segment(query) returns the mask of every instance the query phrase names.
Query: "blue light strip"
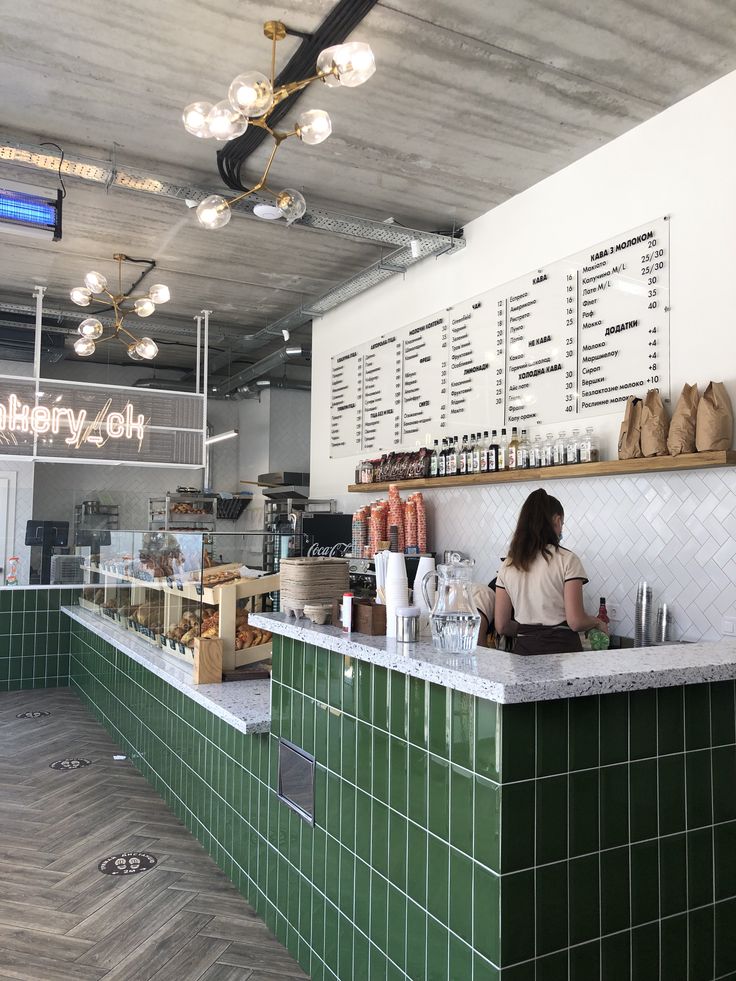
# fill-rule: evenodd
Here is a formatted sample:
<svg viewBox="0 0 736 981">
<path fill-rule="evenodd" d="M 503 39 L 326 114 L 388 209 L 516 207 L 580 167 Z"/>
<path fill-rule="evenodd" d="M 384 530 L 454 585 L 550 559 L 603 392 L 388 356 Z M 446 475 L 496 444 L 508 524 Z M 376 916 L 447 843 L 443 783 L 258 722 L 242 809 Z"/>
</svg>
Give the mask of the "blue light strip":
<svg viewBox="0 0 736 981">
<path fill-rule="evenodd" d="M 32 196 L 0 189 L 0 221 L 8 221 L 14 223 L 53 229 L 56 225 L 56 207 L 44 199 Z"/>
</svg>

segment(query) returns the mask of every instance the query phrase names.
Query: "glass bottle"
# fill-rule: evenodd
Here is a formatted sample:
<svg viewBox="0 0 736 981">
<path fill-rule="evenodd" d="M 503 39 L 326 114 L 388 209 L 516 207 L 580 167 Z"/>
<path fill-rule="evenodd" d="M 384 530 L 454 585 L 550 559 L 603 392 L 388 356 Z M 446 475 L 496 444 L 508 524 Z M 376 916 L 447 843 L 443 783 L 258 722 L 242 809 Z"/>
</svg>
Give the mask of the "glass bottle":
<svg viewBox="0 0 736 981">
<path fill-rule="evenodd" d="M 512 427 L 512 433 L 511 438 L 508 442 L 508 447 L 506 461 L 506 468 L 510 470 L 517 469 L 518 463 L 518 458 L 519 440 L 517 427 Z"/>
<path fill-rule="evenodd" d="M 605 597 L 600 597 L 599 609 L 597 614 L 597 618 L 601 621 L 607 624 L 611 622 L 607 611 L 606 605 L 606 601 Z"/>
<path fill-rule="evenodd" d="M 447 454 L 447 443 L 446 438 L 442 438 L 442 448 L 438 457 L 438 476 L 443 478 L 446 474 Z"/>
<path fill-rule="evenodd" d="M 589 461 L 593 463 L 600 462 L 601 458 L 599 437 L 595 433 L 593 427 L 586 427 L 586 440 L 589 446 Z"/>
<path fill-rule="evenodd" d="M 464 434 L 458 457 L 458 470 L 459 474 L 464 475 L 468 472 L 467 467 L 468 445 L 468 436 Z"/>
<path fill-rule="evenodd" d="M 452 436 L 448 438 L 448 449 L 447 468 L 446 470 L 447 476 L 456 476 L 458 467 L 458 459 L 457 436 Z"/>
<path fill-rule="evenodd" d="M 499 469 L 499 461 L 500 445 L 498 439 L 497 430 L 493 429 L 491 439 L 489 445 L 489 453 L 488 472 L 497 472 Z"/>
<path fill-rule="evenodd" d="M 529 469 L 531 465 L 531 445 L 526 428 L 522 429 L 517 452 L 517 468 L 524 469 Z"/>
<path fill-rule="evenodd" d="M 566 431 L 560 431 L 554 443 L 553 454 L 553 465 L 564 465 L 566 458 L 566 450 L 567 436 Z"/>
<path fill-rule="evenodd" d="M 434 447 L 431 455 L 430 466 L 430 477 L 434 478 L 438 476 L 438 463 L 439 457 L 438 444 L 438 440 L 434 440 Z"/>
<path fill-rule="evenodd" d="M 508 455 L 507 457 L 509 441 L 506 430 L 506 428 L 502 428 L 497 451 L 497 471 L 504 471 L 508 469 Z"/>
<path fill-rule="evenodd" d="M 543 465 L 543 444 L 541 435 L 537 433 L 531 445 L 530 456 L 530 460 L 529 464 L 530 468 L 541 468 Z"/>
<path fill-rule="evenodd" d="M 565 460 L 568 465 L 573 465 L 580 462 L 580 429 L 573 429 L 567 441 L 566 448 L 566 453 Z"/>
<path fill-rule="evenodd" d="M 480 448 L 479 467 L 479 472 L 483 473 L 488 472 L 489 467 L 490 444 L 488 431 L 484 431 L 482 442 L 479 436 L 478 444 Z"/>
<path fill-rule="evenodd" d="M 472 456 L 472 472 L 477 474 L 481 472 L 481 457 L 482 451 L 481 434 L 479 433 L 473 437 Z"/>
<path fill-rule="evenodd" d="M 554 434 L 548 432 L 542 444 L 542 458 L 541 467 L 547 467 L 554 465 Z"/>
</svg>

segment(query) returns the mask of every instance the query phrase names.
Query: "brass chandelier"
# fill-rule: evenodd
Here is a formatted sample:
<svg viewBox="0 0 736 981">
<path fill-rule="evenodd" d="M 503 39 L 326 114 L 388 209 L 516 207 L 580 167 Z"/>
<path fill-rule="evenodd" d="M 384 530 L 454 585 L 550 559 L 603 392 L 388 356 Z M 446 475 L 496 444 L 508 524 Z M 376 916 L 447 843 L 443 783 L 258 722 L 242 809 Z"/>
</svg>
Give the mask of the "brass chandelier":
<svg viewBox="0 0 736 981">
<path fill-rule="evenodd" d="M 267 179 L 276 153 L 283 141 L 295 135 L 304 143 L 317 146 L 331 134 L 332 126 L 328 113 L 320 109 L 304 111 L 298 117 L 294 128 L 288 132 L 272 129 L 268 120 L 274 108 L 295 92 L 301 91 L 314 81 L 321 81 L 328 87 L 356 87 L 369 79 L 375 71 L 375 60 L 370 46 L 363 42 L 349 42 L 324 49 L 317 58 L 316 74 L 302 80 L 275 87 L 276 44 L 287 36 L 287 27 L 281 21 L 269 21 L 264 24 L 264 35 L 272 41 L 270 78 L 258 71 L 251 71 L 238 75 L 229 86 L 227 99 L 214 104 L 200 101 L 187 105 L 181 118 L 187 131 L 198 138 L 212 138 L 224 142 L 243 135 L 249 125 L 261 127 L 273 138 L 274 145 L 260 180 L 248 190 L 229 199 L 219 195 L 209 195 L 196 208 L 197 219 L 207 229 L 221 228 L 230 221 L 232 205 L 257 192 L 264 191 L 275 199 L 275 206 L 259 205 L 254 209 L 261 217 L 274 218 L 284 217 L 289 224 L 303 216 L 306 210 L 306 201 L 299 191 L 289 188 L 276 192 L 268 186 Z"/>
<path fill-rule="evenodd" d="M 84 308 L 94 302 L 112 306 L 114 313 L 114 322 L 111 333 L 104 336 L 104 327 L 101 321 L 94 317 L 88 317 L 79 324 L 78 331 L 80 335 L 73 347 L 79 356 L 86 357 L 92 355 L 99 344 L 114 338 L 126 347 L 129 356 L 133 361 L 153 360 L 158 353 L 158 345 L 148 336 L 139 338 L 124 326 L 125 319 L 131 312 L 142 318 L 150 316 L 156 310 L 156 304 L 166 303 L 170 298 L 169 288 L 163 284 L 152 285 L 147 294 L 139 296 L 126 296 L 122 286 L 122 264 L 128 257 L 122 254 L 115 254 L 112 258 L 118 262 L 118 292 L 114 293 L 110 291 L 106 277 L 97 271 L 88 272 L 84 280 L 85 285 L 74 287 L 70 293 L 71 301 Z"/>
</svg>

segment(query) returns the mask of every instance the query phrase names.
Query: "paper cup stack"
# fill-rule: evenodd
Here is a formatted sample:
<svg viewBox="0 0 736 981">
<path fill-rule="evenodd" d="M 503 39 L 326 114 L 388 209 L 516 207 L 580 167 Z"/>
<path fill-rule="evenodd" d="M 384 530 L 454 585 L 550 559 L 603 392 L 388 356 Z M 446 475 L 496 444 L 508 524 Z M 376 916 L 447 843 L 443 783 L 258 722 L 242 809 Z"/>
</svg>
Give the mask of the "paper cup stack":
<svg viewBox="0 0 736 981">
<path fill-rule="evenodd" d="M 282 559 L 280 567 L 280 607 L 286 613 L 301 617 L 306 606 L 323 603 L 331 603 L 335 597 L 341 597 L 343 593 L 349 589 L 349 568 L 347 559 L 307 557 L 303 558 Z"/>
<path fill-rule="evenodd" d="M 385 590 L 386 598 L 386 637 L 396 637 L 396 608 L 408 606 L 408 583 L 405 559 L 403 553 L 391 552 L 388 556 Z"/>
</svg>

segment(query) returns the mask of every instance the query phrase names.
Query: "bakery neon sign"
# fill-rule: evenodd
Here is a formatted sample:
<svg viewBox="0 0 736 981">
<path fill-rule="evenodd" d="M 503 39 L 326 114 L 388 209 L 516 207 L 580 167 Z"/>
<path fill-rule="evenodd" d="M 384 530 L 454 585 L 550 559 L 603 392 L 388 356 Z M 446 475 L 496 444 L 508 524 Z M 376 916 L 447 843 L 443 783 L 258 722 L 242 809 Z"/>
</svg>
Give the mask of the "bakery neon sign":
<svg viewBox="0 0 736 981">
<path fill-rule="evenodd" d="M 47 406 L 24 403 L 12 393 L 5 402 L 0 402 L 0 433 L 6 442 L 17 443 L 16 433 L 31 434 L 35 436 L 54 435 L 68 431 L 65 443 L 71 447 L 78 448 L 86 444 L 102 448 L 109 440 L 125 439 L 130 440 L 137 439 L 139 451 L 149 424 L 144 415 L 137 411 L 129 401 L 121 411 L 112 411 L 112 399 L 108 399 L 94 417 L 90 417 L 86 409 L 77 411 L 62 405 Z"/>
</svg>

